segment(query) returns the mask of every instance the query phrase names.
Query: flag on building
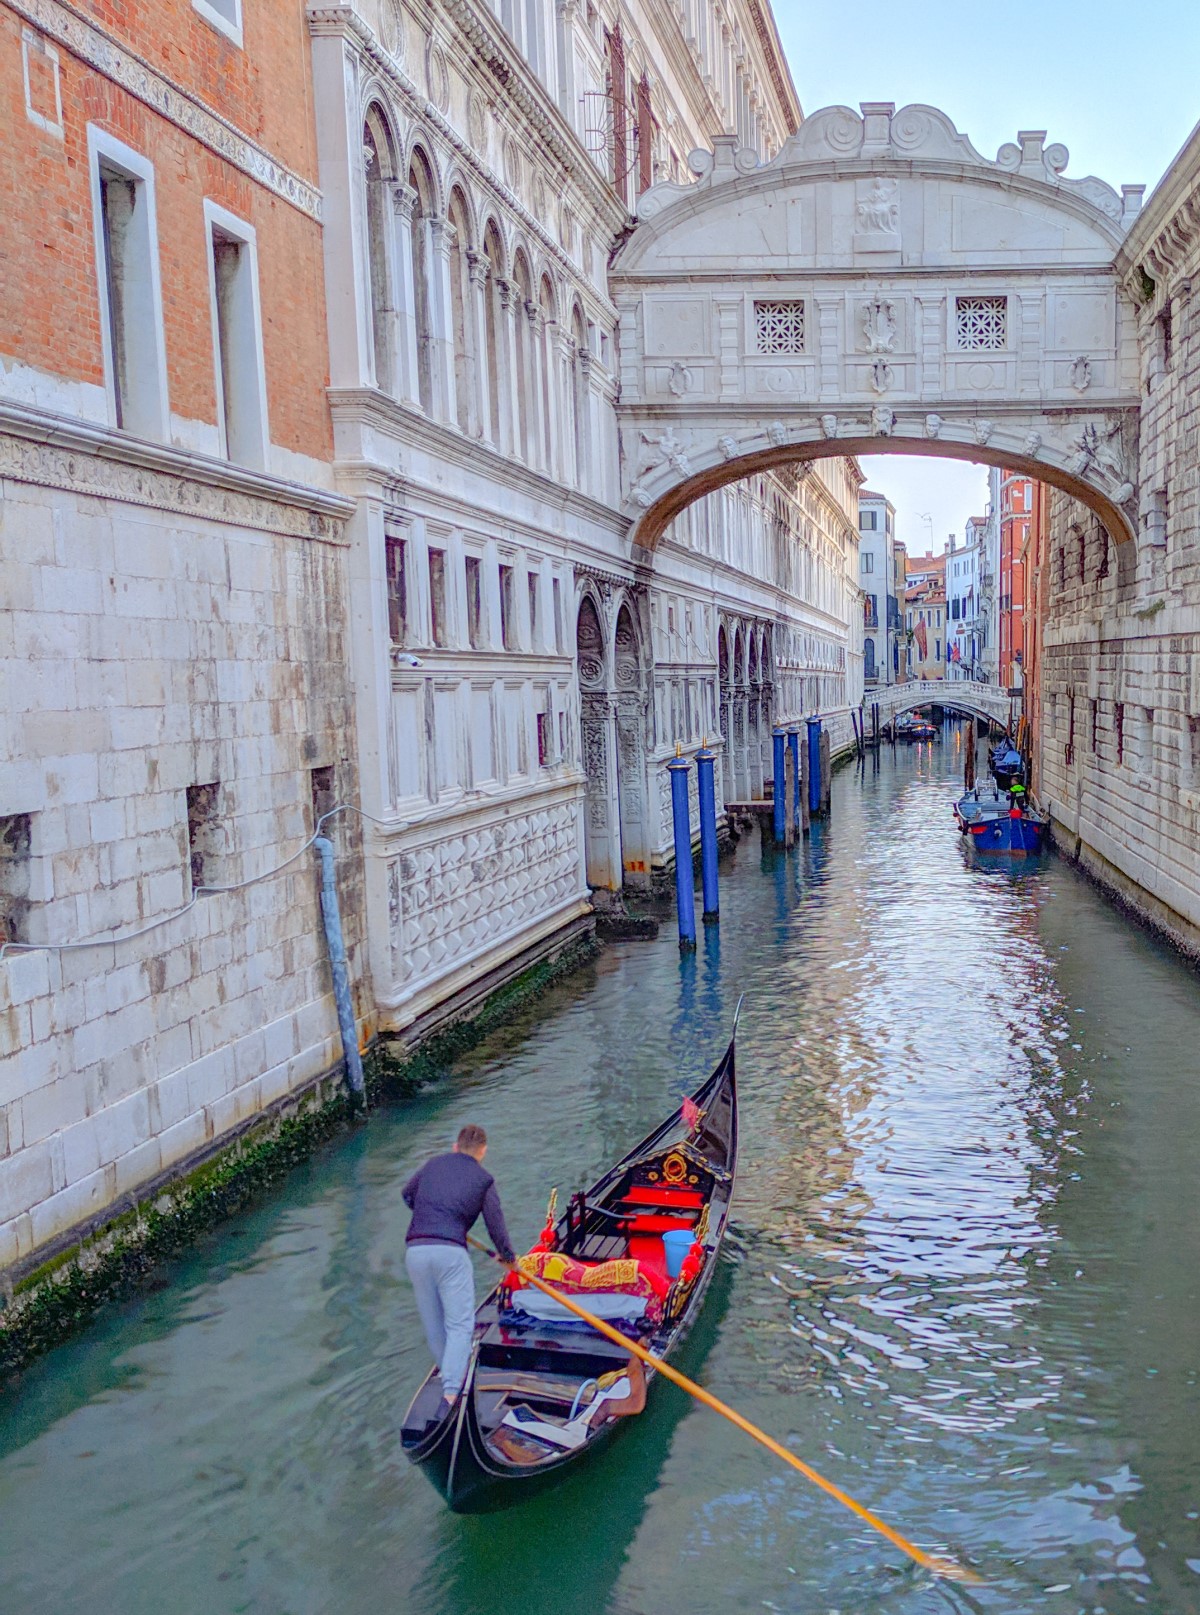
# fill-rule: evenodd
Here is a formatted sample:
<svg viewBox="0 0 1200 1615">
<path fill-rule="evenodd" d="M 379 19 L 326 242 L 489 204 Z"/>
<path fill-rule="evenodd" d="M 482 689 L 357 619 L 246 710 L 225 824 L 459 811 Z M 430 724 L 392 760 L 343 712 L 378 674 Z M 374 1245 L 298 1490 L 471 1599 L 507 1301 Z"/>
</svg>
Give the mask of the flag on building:
<svg viewBox="0 0 1200 1615">
<path fill-rule="evenodd" d="M 927 656 L 927 636 L 924 621 L 919 618 L 915 628 L 915 637 L 921 660 L 925 660 Z"/>
</svg>

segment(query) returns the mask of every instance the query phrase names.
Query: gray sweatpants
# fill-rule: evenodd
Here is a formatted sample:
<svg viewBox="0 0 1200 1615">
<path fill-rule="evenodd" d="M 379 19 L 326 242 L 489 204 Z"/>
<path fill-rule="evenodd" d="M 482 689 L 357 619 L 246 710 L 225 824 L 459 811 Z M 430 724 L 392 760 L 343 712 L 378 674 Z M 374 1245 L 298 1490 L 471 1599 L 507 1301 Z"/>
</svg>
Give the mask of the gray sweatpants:
<svg viewBox="0 0 1200 1615">
<path fill-rule="evenodd" d="M 413 1244 L 406 1248 L 406 1264 L 429 1347 L 440 1369 L 443 1394 L 451 1400 L 462 1391 L 472 1342 L 475 1306 L 473 1271 L 468 1253 L 460 1247 L 447 1244 Z"/>
</svg>

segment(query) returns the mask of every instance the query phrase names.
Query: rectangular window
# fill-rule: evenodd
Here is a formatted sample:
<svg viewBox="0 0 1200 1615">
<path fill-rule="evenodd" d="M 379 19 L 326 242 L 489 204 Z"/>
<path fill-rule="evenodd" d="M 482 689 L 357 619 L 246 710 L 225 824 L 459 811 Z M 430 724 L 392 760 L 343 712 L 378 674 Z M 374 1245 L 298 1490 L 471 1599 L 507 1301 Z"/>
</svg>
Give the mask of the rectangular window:
<svg viewBox="0 0 1200 1615">
<path fill-rule="evenodd" d="M 235 463 L 266 470 L 268 463 L 267 412 L 255 230 L 207 199 L 203 205 L 208 229 L 211 288 L 211 304 L 219 434 L 223 454 Z"/>
<path fill-rule="evenodd" d="M 547 712 L 541 711 L 536 714 L 538 760 L 539 767 L 545 767 L 549 765 L 551 760 L 551 715 Z"/>
<path fill-rule="evenodd" d="M 1124 762 L 1124 703 L 1118 702 L 1114 706 L 1114 731 L 1116 746 L 1116 757 L 1118 765 Z"/>
<path fill-rule="evenodd" d="M 956 298 L 956 323 L 957 345 L 960 350 L 983 351 L 1003 350 L 1007 345 L 1007 296 L 969 296 Z"/>
<path fill-rule="evenodd" d="M 861 569 L 864 574 L 872 574 L 874 570 L 874 557 L 872 553 L 868 552 L 863 552 L 861 559 Z"/>
<path fill-rule="evenodd" d="M 499 582 L 501 629 L 503 647 L 508 650 L 516 649 L 515 631 L 514 570 L 511 565 L 500 565 L 499 570 Z"/>
<path fill-rule="evenodd" d="M 242 0 L 193 0 L 194 9 L 212 26 L 222 33 L 240 47 L 243 43 L 242 14 Z"/>
<path fill-rule="evenodd" d="M 1099 716 L 1099 700 L 1091 699 L 1091 750 L 1094 755 L 1098 752 Z"/>
<path fill-rule="evenodd" d="M 443 550 L 430 548 L 428 552 L 430 597 L 431 633 L 433 645 L 443 649 L 449 644 L 446 593 L 446 556 Z"/>
<path fill-rule="evenodd" d="M 530 644 L 531 649 L 539 649 L 539 612 L 538 608 L 540 583 L 539 574 L 532 572 L 527 577 L 529 604 Z"/>
<path fill-rule="evenodd" d="M 191 885 L 193 893 L 206 886 L 218 884 L 217 860 L 223 848 L 224 838 L 219 812 L 220 782 L 214 781 L 207 784 L 186 787 L 186 801 Z"/>
<path fill-rule="evenodd" d="M 31 817 L 28 813 L 0 816 L 0 944 L 29 941 L 27 921 L 30 902 L 31 866 Z"/>
<path fill-rule="evenodd" d="M 385 536 L 385 564 L 386 568 L 389 628 L 390 640 L 393 645 L 398 646 L 405 644 L 408 626 L 407 547 L 405 539 L 390 534 Z"/>
<path fill-rule="evenodd" d="M 761 354 L 789 355 L 802 354 L 805 350 L 805 305 L 803 300 L 779 300 L 775 301 L 754 301 L 756 351 Z"/>
<path fill-rule="evenodd" d="M 102 353 L 112 423 L 120 429 L 145 438 L 169 440 L 169 421 L 153 167 L 146 159 L 104 132 L 88 126 L 88 140 L 92 185 L 96 264 L 99 281 Z"/>
<path fill-rule="evenodd" d="M 872 531 L 876 530 L 877 522 L 877 512 L 873 510 L 860 511 L 859 527 L 861 531 Z"/>
<path fill-rule="evenodd" d="M 471 648 L 480 649 L 483 641 L 482 620 L 482 564 L 479 558 L 468 555 L 465 559 L 465 573 L 468 641 Z"/>
<path fill-rule="evenodd" d="M 559 654 L 563 653 L 562 614 L 562 594 L 560 581 L 556 576 L 552 582 L 552 590 L 554 621 L 554 639 L 555 651 Z"/>
</svg>

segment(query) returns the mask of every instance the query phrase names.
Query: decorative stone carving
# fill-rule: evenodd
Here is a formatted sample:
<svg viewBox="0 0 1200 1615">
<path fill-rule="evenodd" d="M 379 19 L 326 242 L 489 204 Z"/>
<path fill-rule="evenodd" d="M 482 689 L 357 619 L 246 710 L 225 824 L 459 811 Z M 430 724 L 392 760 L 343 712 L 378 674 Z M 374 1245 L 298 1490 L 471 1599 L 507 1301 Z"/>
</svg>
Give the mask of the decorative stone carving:
<svg viewBox="0 0 1200 1615">
<path fill-rule="evenodd" d="M 1085 424 L 1080 434 L 1070 443 L 1075 455 L 1070 468 L 1075 475 L 1083 477 L 1097 473 L 1116 484 L 1119 492 L 1128 484 L 1130 492 L 1117 502 L 1124 502 L 1133 492 L 1132 480 L 1128 473 L 1121 437 L 1121 422 L 1105 422 L 1102 426 L 1092 421 Z"/>
<path fill-rule="evenodd" d="M 972 424 L 973 435 L 977 444 L 982 447 L 987 445 L 994 431 L 994 422 L 987 419 L 978 419 Z"/>
<path fill-rule="evenodd" d="M 892 367 L 883 358 L 875 359 L 872 369 L 872 387 L 875 392 L 881 394 L 885 393 L 891 385 L 894 378 Z"/>
<path fill-rule="evenodd" d="M 836 438 L 839 434 L 839 428 L 837 416 L 831 412 L 820 415 L 820 425 L 823 436 L 827 439 Z"/>
<path fill-rule="evenodd" d="M 1080 394 L 1086 392 L 1092 383 L 1092 372 L 1090 359 L 1082 354 L 1074 362 L 1071 369 L 1071 385 Z"/>
<path fill-rule="evenodd" d="M 898 186 L 894 179 L 877 176 L 858 188 L 853 246 L 856 252 L 895 252 L 900 250 L 900 208 L 896 198 Z"/>
<path fill-rule="evenodd" d="M 731 460 L 737 456 L 738 452 L 737 440 L 732 436 L 727 434 L 718 438 L 718 447 L 724 459 Z"/>
<path fill-rule="evenodd" d="M 893 301 L 877 298 L 863 306 L 862 318 L 865 346 L 868 353 L 890 353 L 894 351 L 897 332 Z"/>
<path fill-rule="evenodd" d="M 408 48 L 406 19 L 400 0 L 383 0 L 381 11 L 381 42 L 385 51 L 390 55 L 397 65 L 403 67 L 406 61 Z"/>
<path fill-rule="evenodd" d="M 467 117 L 468 136 L 475 151 L 483 155 L 487 154 L 489 123 L 486 105 L 482 96 L 477 90 L 472 89 L 468 98 Z"/>
<path fill-rule="evenodd" d="M 450 89 L 449 72 L 444 50 L 437 40 L 431 38 L 426 55 L 426 74 L 429 99 L 438 110 L 444 114 L 449 110 L 450 100 Z"/>
<path fill-rule="evenodd" d="M 680 362 L 676 362 L 671 365 L 668 383 L 668 389 L 674 397 L 681 397 L 691 391 L 694 385 L 694 373 L 690 368 Z"/>
<path fill-rule="evenodd" d="M 1028 457 L 1036 458 L 1042 446 L 1042 435 L 1036 431 L 1030 431 L 1024 440 L 1023 451 Z"/>
<path fill-rule="evenodd" d="M 876 406 L 871 413 L 871 434 L 877 436 L 890 436 L 894 432 L 896 417 L 894 411 L 884 406 Z"/>
<path fill-rule="evenodd" d="M 775 446 L 781 446 L 786 441 L 787 433 L 782 421 L 777 420 L 770 423 L 765 431 L 770 442 Z"/>
<path fill-rule="evenodd" d="M 925 417 L 924 428 L 926 437 L 935 440 L 940 436 L 943 424 L 943 417 L 936 413 L 928 413 Z"/>
</svg>

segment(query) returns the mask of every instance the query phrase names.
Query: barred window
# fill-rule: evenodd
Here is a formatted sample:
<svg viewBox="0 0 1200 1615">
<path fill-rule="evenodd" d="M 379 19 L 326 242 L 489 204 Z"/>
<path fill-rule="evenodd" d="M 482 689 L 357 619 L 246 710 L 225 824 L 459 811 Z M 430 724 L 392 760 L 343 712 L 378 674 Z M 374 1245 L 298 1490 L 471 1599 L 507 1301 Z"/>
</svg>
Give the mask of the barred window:
<svg viewBox="0 0 1200 1615">
<path fill-rule="evenodd" d="M 1007 342 L 1007 296 L 978 296 L 956 298 L 957 340 L 960 349 L 989 351 L 1003 349 Z"/>
<path fill-rule="evenodd" d="M 756 301 L 754 305 L 757 347 L 759 354 L 799 354 L 805 351 L 805 326 L 804 322 L 805 306 L 803 299 L 783 301 Z"/>
</svg>

